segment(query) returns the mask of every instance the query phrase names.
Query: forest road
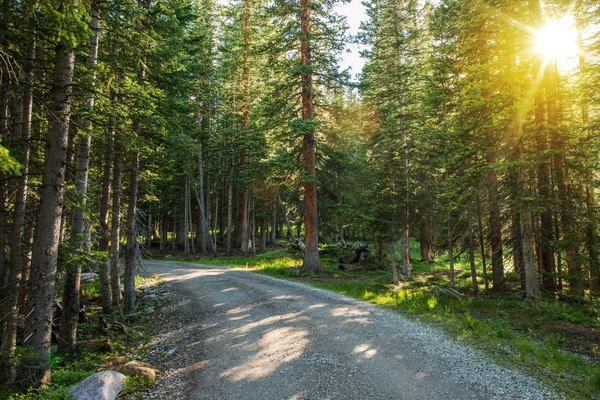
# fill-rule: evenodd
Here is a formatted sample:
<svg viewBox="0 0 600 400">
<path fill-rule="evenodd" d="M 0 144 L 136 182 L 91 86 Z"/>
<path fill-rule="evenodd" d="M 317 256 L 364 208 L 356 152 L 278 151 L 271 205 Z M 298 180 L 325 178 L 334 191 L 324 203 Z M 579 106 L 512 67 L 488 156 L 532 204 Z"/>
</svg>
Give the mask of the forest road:
<svg viewBox="0 0 600 400">
<path fill-rule="evenodd" d="M 242 271 L 211 266 L 166 262 L 145 262 L 145 274 L 162 276 L 167 282 L 168 288 L 182 300 L 177 308 L 169 311 L 171 320 L 164 323 L 163 332 L 149 352 L 149 361 L 158 363 L 166 371 L 156 385 L 143 396 L 147 399 L 377 399 L 530 399 L 557 398 L 530 378 L 495 365 L 477 352 L 452 342 L 439 331 L 408 320 L 395 313 L 305 285 Z"/>
</svg>

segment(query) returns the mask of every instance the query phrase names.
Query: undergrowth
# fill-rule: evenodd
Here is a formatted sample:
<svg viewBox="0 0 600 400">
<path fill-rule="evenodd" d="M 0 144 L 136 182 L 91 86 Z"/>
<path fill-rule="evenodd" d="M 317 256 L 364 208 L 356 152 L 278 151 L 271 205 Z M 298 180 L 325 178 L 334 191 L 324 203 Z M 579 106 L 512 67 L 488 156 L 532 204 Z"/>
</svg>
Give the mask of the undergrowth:
<svg viewBox="0 0 600 400">
<path fill-rule="evenodd" d="M 100 293 L 99 281 L 81 284 L 83 302 L 88 304 L 86 311 L 88 321 L 80 321 L 78 328 L 78 343 L 91 339 L 108 338 L 111 344 L 111 351 L 79 351 L 73 355 L 50 353 L 51 373 L 51 383 L 38 388 L 30 388 L 26 390 L 22 390 L 16 386 L 0 385 L 0 399 L 15 400 L 61 400 L 66 399 L 68 390 L 89 376 L 96 372 L 109 369 L 112 363 L 119 358 L 134 359 L 143 353 L 145 346 L 151 339 L 152 323 L 151 317 L 141 312 L 145 306 L 139 303 L 134 313 L 135 321 L 124 319 L 119 309 L 115 309 L 104 318 L 108 321 L 117 321 L 127 326 L 130 334 L 111 329 L 108 336 L 99 333 L 96 329 L 101 312 L 101 308 L 97 303 Z M 126 399 L 134 395 L 140 390 L 150 385 L 149 381 L 139 378 L 126 377 L 126 386 L 120 397 Z M 160 277 L 136 277 L 136 287 L 144 283 L 155 285 L 162 283 Z"/>
</svg>

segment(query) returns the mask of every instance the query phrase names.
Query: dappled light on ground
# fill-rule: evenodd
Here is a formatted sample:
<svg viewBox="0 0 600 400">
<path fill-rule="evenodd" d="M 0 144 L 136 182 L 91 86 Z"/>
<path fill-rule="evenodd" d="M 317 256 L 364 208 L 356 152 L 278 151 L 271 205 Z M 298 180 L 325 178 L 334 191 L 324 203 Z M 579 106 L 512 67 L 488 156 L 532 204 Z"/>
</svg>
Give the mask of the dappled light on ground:
<svg viewBox="0 0 600 400">
<path fill-rule="evenodd" d="M 257 344 L 258 350 L 245 362 L 222 373 L 221 377 L 236 381 L 253 381 L 264 378 L 272 373 L 282 365 L 297 359 L 302 355 L 309 343 L 307 330 L 287 327 L 273 329 L 265 333 Z"/>
</svg>

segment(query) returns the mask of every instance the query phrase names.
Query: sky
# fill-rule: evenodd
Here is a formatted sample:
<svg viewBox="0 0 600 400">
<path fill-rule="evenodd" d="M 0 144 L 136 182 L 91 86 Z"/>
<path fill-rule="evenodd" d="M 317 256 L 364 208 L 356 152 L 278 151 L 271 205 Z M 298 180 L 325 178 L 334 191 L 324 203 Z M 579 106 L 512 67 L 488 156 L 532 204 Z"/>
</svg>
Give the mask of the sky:
<svg viewBox="0 0 600 400">
<path fill-rule="evenodd" d="M 361 4 L 361 0 L 352 0 L 351 2 L 346 4 L 337 6 L 337 11 L 341 14 L 346 16 L 349 28 L 349 34 L 354 35 L 358 33 L 359 27 L 362 21 L 367 19 L 365 11 L 365 7 Z M 348 44 L 346 49 L 351 51 L 343 54 L 341 65 L 343 69 L 350 67 L 353 75 L 355 76 L 360 73 L 365 61 L 359 56 L 359 46 L 354 44 Z"/>
</svg>

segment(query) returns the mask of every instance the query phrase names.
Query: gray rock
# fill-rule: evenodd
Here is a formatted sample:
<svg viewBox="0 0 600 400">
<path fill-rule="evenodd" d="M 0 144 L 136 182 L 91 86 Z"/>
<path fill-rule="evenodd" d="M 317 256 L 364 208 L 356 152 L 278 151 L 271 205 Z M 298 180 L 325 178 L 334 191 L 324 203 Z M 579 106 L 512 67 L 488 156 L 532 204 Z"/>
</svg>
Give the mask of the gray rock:
<svg viewBox="0 0 600 400">
<path fill-rule="evenodd" d="M 99 279 L 99 275 L 97 273 L 89 272 L 84 272 L 86 273 L 81 273 L 80 282 L 83 283 L 89 282 L 93 282 Z"/>
<path fill-rule="evenodd" d="M 74 400 L 113 400 L 117 399 L 119 394 L 125 385 L 125 375 L 115 371 L 103 371 L 92 375 L 81 382 L 68 391 L 68 398 Z"/>
</svg>

